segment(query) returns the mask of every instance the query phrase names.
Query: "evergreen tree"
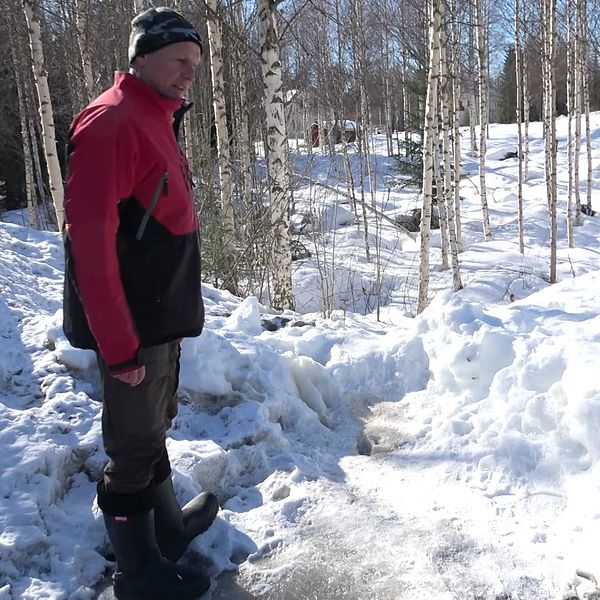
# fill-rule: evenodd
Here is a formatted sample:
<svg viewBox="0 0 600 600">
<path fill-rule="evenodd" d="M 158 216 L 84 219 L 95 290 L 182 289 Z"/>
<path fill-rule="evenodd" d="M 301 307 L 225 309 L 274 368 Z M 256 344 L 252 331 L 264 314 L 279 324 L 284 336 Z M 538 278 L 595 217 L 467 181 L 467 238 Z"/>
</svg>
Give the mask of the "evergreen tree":
<svg viewBox="0 0 600 600">
<path fill-rule="evenodd" d="M 500 123 L 514 123 L 516 119 L 515 109 L 517 100 L 515 60 L 515 51 L 513 45 L 507 49 L 502 71 L 497 84 L 498 96 L 498 118 Z"/>
</svg>

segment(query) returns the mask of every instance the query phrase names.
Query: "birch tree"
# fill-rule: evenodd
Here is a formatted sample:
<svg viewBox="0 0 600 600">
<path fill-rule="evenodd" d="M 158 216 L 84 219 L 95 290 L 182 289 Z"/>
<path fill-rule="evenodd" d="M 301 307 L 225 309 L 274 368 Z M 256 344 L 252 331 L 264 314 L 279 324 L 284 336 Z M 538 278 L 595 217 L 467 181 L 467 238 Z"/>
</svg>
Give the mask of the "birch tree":
<svg viewBox="0 0 600 600">
<path fill-rule="evenodd" d="M 575 127 L 573 153 L 573 187 L 575 195 L 575 225 L 580 226 L 583 222 L 581 214 L 580 181 L 580 167 L 581 133 L 582 85 L 582 72 L 583 68 L 582 61 L 582 49 L 584 29 L 583 18 L 583 5 L 582 0 L 575 0 L 575 37 L 574 60 L 574 111 Z"/>
<path fill-rule="evenodd" d="M 417 303 L 417 313 L 421 313 L 428 304 L 430 233 L 433 199 L 434 142 L 435 134 L 434 130 L 438 97 L 439 66 L 440 58 L 440 30 L 442 25 L 443 5 L 444 0 L 432 0 L 429 9 L 429 40 L 430 55 L 423 140 L 423 175 L 422 204 L 420 230 L 420 256 L 419 279 Z"/>
<path fill-rule="evenodd" d="M 528 177 L 529 157 L 529 134 L 530 112 L 531 100 L 529 82 L 529 74 L 528 53 L 523 52 L 522 58 L 523 90 L 522 96 L 523 98 L 523 115 L 524 119 L 523 138 L 523 180 L 527 181 Z M 523 48 L 526 48 L 526 37 L 523 41 Z"/>
<path fill-rule="evenodd" d="M 440 99 L 442 109 L 441 113 L 442 127 L 442 143 L 444 164 L 443 193 L 443 204 L 445 208 L 448 234 L 448 244 L 453 276 L 453 291 L 457 291 L 463 288 L 460 275 L 456 229 L 456 218 L 451 161 L 451 153 L 454 147 L 451 138 L 454 125 L 452 89 L 452 83 L 449 77 L 451 70 L 448 60 L 446 28 L 443 23 L 440 29 L 440 65 L 441 89 Z M 454 185 L 459 185 L 459 180 L 454 179 Z"/>
<path fill-rule="evenodd" d="M 454 166 L 453 171 L 453 186 L 456 239 L 456 246 L 457 252 L 462 252 L 462 232 L 460 186 L 461 170 L 460 104 L 461 93 L 460 78 L 460 48 L 459 44 L 460 34 L 457 13 L 457 4 L 456 0 L 452 0 L 451 7 L 451 59 L 449 63 L 449 67 L 451 82 L 453 125 L 452 137 Z M 459 282 L 455 281 L 455 288 Z"/>
<path fill-rule="evenodd" d="M 208 40 L 209 40 L 213 103 L 216 131 L 219 173 L 222 223 L 222 234 L 224 262 L 224 288 L 237 295 L 237 285 L 234 212 L 232 197 L 230 149 L 223 73 L 224 69 L 222 45 L 222 35 L 218 0 L 207 0 Z"/>
<path fill-rule="evenodd" d="M 14 69 L 18 100 L 24 163 L 25 173 L 25 185 L 27 204 L 27 209 L 29 220 L 29 225 L 35 229 L 40 229 L 40 221 L 35 190 L 34 169 L 32 156 L 31 139 L 28 126 L 27 117 L 27 104 L 25 98 L 24 86 L 22 82 L 21 73 L 21 67 L 13 44 L 11 48 L 11 53 Z"/>
<path fill-rule="evenodd" d="M 33 71 L 38 99 L 44 152 L 48 173 L 50 189 L 54 204 L 59 231 L 63 229 L 64 219 L 64 192 L 60 166 L 57 153 L 54 121 L 52 105 L 45 67 L 41 36 L 41 30 L 39 18 L 33 0 L 21 0 L 28 28 Z"/>
<path fill-rule="evenodd" d="M 544 121 L 547 134 L 545 141 L 547 188 L 548 192 L 548 204 L 550 228 L 550 272 L 549 279 L 550 283 L 556 282 L 557 242 L 557 210 L 556 141 L 556 117 L 555 113 L 556 95 L 555 72 L 556 48 L 556 0 L 544 0 L 543 9 L 543 44 L 544 52 L 543 57 L 545 77 L 544 82 Z"/>
<path fill-rule="evenodd" d="M 279 41 L 277 30 L 277 5 L 269 0 L 257 0 L 260 53 L 263 84 L 266 121 L 266 151 L 271 213 L 271 220 L 273 239 L 273 249 L 271 263 L 272 284 L 271 303 L 275 308 L 286 309 L 293 308 L 291 261 L 291 241 L 289 211 L 289 199 L 290 189 L 289 182 L 288 149 L 286 129 Z"/>
<path fill-rule="evenodd" d="M 365 170 L 369 173 L 369 155 L 367 129 L 368 122 L 366 84 L 366 45 L 364 27 L 363 0 L 351 0 L 352 25 L 353 69 L 355 81 L 358 87 L 358 105 L 356 118 L 357 130 L 357 140 L 359 164 L 359 187 L 361 211 L 359 215 L 362 221 L 366 260 L 371 262 L 371 253 L 369 237 L 369 228 L 365 195 Z M 346 124 L 345 120 L 340 123 L 343 144 L 347 143 L 345 134 Z M 373 190 L 373 182 L 370 180 L 370 189 Z M 346 157 L 348 156 L 347 148 L 345 148 Z M 347 167 L 351 169 L 349 161 Z"/>
<path fill-rule="evenodd" d="M 477 70 L 475 52 L 476 45 L 475 36 L 476 28 L 475 5 L 470 1 L 468 14 L 469 18 L 469 25 L 468 29 L 469 33 L 468 44 L 468 60 L 469 70 L 472 76 L 468 87 L 469 91 L 469 98 L 468 102 L 469 112 L 469 122 L 471 149 L 470 155 L 473 157 L 477 156 L 478 149 L 476 129 L 477 121 L 477 98 L 478 80 L 476 76 Z"/>
<path fill-rule="evenodd" d="M 518 173 L 518 214 L 519 236 L 519 250 L 522 255 L 524 252 L 524 225 L 523 202 L 523 186 L 524 180 L 523 157 L 523 130 L 522 121 L 523 113 L 522 109 L 523 101 L 523 68 L 522 61 L 523 51 L 521 41 L 521 0 L 515 0 L 515 58 L 516 80 L 516 111 L 517 133 L 518 142 L 517 147 Z"/>
<path fill-rule="evenodd" d="M 478 107 L 480 132 L 479 139 L 479 171 L 480 195 L 484 238 L 487 242 L 492 239 L 492 236 L 487 199 L 486 178 L 486 160 L 488 115 L 487 57 L 486 29 L 486 18 L 483 4 L 484 0 L 475 0 L 475 14 L 478 69 Z"/>
<path fill-rule="evenodd" d="M 567 239 L 569 248 L 574 248 L 573 223 L 573 149 L 574 145 L 573 132 L 573 113 L 575 96 L 574 91 L 575 59 L 573 0 L 567 0 L 566 7 L 566 22 L 567 38 L 566 42 L 567 60 L 567 77 L 566 98 L 568 118 L 567 124 L 568 128 L 567 141 L 568 180 L 567 193 L 567 206 L 566 210 L 567 220 Z"/>
<path fill-rule="evenodd" d="M 589 36 L 587 0 L 579 0 L 581 7 L 582 34 L 581 49 L 582 54 L 581 61 L 582 70 L 581 74 L 582 80 L 582 86 L 585 121 L 586 143 L 587 172 L 586 202 L 588 215 L 592 215 L 592 203 L 591 199 L 592 195 L 593 179 L 592 143 L 590 121 L 590 104 L 589 81 L 588 56 L 588 40 Z"/>
<path fill-rule="evenodd" d="M 443 61 L 440 58 L 438 90 L 438 103 L 436 107 L 436 116 L 434 125 L 433 156 L 433 177 L 435 188 L 435 201 L 438 211 L 440 227 L 441 257 L 440 270 L 445 271 L 449 269 L 448 219 L 446 200 L 445 173 L 443 177 L 440 161 L 440 156 L 442 156 L 445 162 L 447 148 L 444 148 L 442 135 L 440 135 L 443 125 L 441 122 L 442 112 L 440 108 L 444 91 Z M 440 43 L 440 57 L 442 53 Z"/>
</svg>

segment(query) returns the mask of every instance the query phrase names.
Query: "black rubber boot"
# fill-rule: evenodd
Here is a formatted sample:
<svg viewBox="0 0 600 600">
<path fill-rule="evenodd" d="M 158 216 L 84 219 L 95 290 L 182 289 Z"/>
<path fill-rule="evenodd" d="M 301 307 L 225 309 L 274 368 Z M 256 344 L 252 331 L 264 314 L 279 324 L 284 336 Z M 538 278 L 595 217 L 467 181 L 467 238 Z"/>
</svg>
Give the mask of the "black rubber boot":
<svg viewBox="0 0 600 600">
<path fill-rule="evenodd" d="M 118 600 L 191 600 L 200 598 L 210 587 L 210 579 L 203 572 L 195 572 L 174 564 L 161 556 L 154 532 L 154 512 L 152 510 L 139 514 L 125 517 L 113 516 L 104 513 L 106 528 L 115 553 L 117 562 L 113 582 L 114 594 Z"/>
<path fill-rule="evenodd" d="M 210 493 L 201 493 L 181 508 L 177 500 L 170 475 L 154 487 L 155 527 L 157 541 L 162 555 L 172 562 L 177 562 L 193 539 L 208 529 L 216 518 L 219 508 L 218 501 L 215 495 Z"/>
</svg>

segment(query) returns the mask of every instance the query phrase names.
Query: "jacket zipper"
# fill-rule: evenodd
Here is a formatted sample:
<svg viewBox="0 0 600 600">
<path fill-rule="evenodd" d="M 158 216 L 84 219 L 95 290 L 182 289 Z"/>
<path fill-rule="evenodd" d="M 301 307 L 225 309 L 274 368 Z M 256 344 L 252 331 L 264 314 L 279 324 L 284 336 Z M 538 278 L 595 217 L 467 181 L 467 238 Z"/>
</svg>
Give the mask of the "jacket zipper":
<svg viewBox="0 0 600 600">
<path fill-rule="evenodd" d="M 164 195 L 168 196 L 168 172 L 165 170 L 154 193 L 151 201 L 142 218 L 135 237 L 137 241 L 141 240 L 149 219 L 153 211 L 161 193 L 164 189 Z"/>
</svg>

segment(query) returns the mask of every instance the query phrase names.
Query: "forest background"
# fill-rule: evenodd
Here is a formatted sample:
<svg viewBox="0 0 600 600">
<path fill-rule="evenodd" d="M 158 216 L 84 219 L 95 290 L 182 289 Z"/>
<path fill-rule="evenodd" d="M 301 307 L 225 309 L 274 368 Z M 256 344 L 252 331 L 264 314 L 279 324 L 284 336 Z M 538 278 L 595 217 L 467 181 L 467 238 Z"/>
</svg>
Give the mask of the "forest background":
<svg viewBox="0 0 600 600">
<path fill-rule="evenodd" d="M 254 294 L 278 308 L 293 308 L 292 263 L 311 254 L 299 237 L 305 224 L 294 221 L 294 191 L 307 183 L 311 171 L 299 172 L 290 158 L 290 138 L 295 152 L 325 152 L 348 159 L 337 185 L 325 184 L 346 196 L 363 234 L 367 261 L 378 260 L 370 246 L 368 214 L 377 214 L 369 139 L 371 133 L 386 133 L 388 155 L 397 157 L 399 174 L 414 187 L 421 243 L 417 312 L 427 304 L 429 229 L 436 217 L 442 222 L 443 268 L 454 270 L 454 290 L 461 288 L 458 255 L 461 250 L 460 211 L 460 126 L 470 126 L 472 155 L 478 154 L 483 234 L 491 240 L 485 190 L 485 141 L 489 122 L 519 122 L 519 209 L 523 223 L 522 183 L 527 177 L 527 123 L 543 119 L 547 150 L 546 176 L 552 245 L 556 243 L 556 155 L 554 119 L 569 114 L 569 161 L 568 236 L 580 221 L 581 210 L 591 213 L 591 154 L 588 163 L 588 201 L 579 194 L 585 175 L 579 153 L 590 111 L 600 109 L 600 26 L 597 0 L 519 2 L 378 0 L 288 0 L 282 1 L 164 0 L 196 24 L 207 42 L 204 60 L 190 98 L 195 105 L 186 120 L 181 145 L 189 157 L 196 182 L 196 199 L 203 223 L 203 261 L 206 280 L 239 295 Z M 0 95 L 0 212 L 27 206 L 31 227 L 60 229 L 69 124 L 75 115 L 96 95 L 111 85 L 114 71 L 128 69 L 126 54 L 131 17 L 153 3 L 140 0 L 0 0 L 0 75 L 4 83 Z M 359 154 L 358 173 L 350 167 L 349 152 Z M 557 278 L 551 257 L 549 280 Z M 406 216 L 400 216 L 397 227 L 406 227 Z M 589 124 L 586 145 L 591 152 Z"/>
</svg>

